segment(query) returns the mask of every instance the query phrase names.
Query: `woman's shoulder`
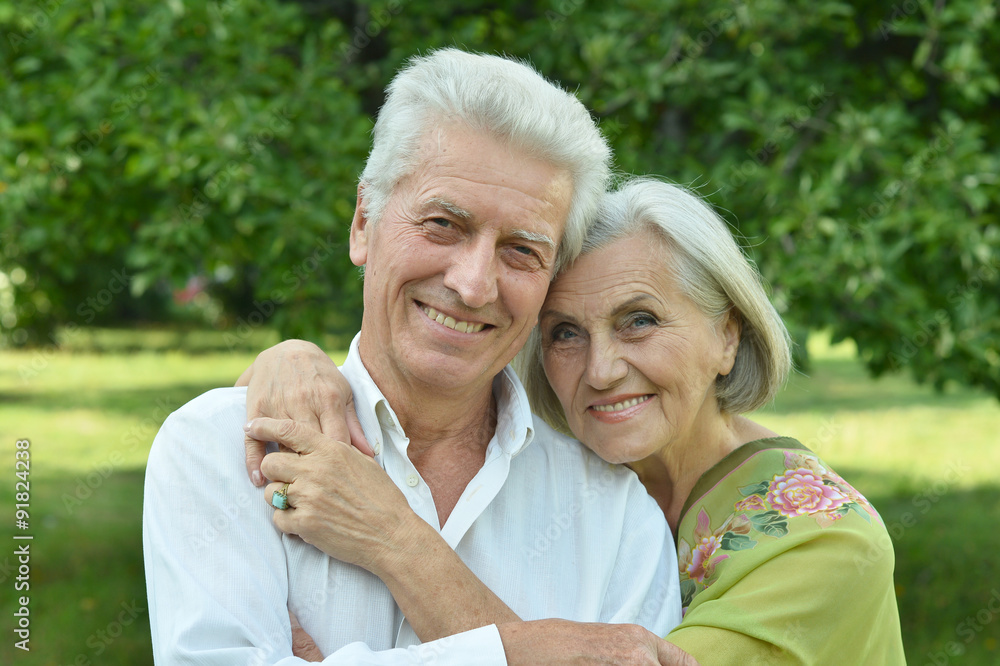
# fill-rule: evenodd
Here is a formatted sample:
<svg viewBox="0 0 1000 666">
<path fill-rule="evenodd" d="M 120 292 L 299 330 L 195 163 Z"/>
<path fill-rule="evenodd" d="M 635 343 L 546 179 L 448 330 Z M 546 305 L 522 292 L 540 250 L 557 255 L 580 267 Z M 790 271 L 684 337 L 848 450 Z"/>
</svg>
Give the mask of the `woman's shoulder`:
<svg viewBox="0 0 1000 666">
<path fill-rule="evenodd" d="M 696 506 L 711 506 L 728 505 L 732 499 L 735 510 L 773 510 L 789 518 L 819 514 L 821 527 L 832 523 L 856 507 L 869 517 L 880 520 L 878 514 L 866 498 L 822 459 L 795 439 L 787 437 L 774 437 L 750 442 L 736 449 L 704 474 L 695 485 L 682 512 L 682 524 L 691 520 Z"/>
<path fill-rule="evenodd" d="M 881 663 L 904 663 L 893 581 L 894 556 L 890 537 L 871 503 L 822 459 L 793 439 L 773 438 L 737 451 L 709 472 L 684 513 L 677 534 L 679 573 L 685 619 L 668 639 L 700 657 L 713 630 L 724 630 L 727 637 L 737 636 L 748 654 L 757 648 L 773 662 L 828 663 L 843 656 L 843 663 L 862 663 L 864 654 L 852 655 L 845 646 L 858 636 L 867 636 L 859 645 L 885 656 Z M 802 632 L 788 633 L 788 617 L 805 617 Z M 844 617 L 843 608 L 852 608 L 850 617 Z"/>
<path fill-rule="evenodd" d="M 891 544 L 879 514 L 863 495 L 814 453 L 790 437 L 754 441 L 735 451 L 707 474 L 708 482 L 698 484 L 685 509 L 678 531 L 678 560 L 686 605 L 693 597 L 728 573 L 727 577 L 744 575 L 760 564 L 808 542 L 824 543 L 824 550 L 835 549 L 850 557 L 878 551 L 878 560 L 888 559 L 890 573 L 892 568 Z"/>
</svg>

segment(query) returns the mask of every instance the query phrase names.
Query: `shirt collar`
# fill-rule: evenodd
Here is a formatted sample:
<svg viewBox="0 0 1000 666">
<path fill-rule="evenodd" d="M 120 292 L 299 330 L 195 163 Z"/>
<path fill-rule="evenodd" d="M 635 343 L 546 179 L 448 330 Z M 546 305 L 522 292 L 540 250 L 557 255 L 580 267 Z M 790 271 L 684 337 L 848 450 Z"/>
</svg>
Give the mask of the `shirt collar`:
<svg viewBox="0 0 1000 666">
<path fill-rule="evenodd" d="M 405 440 L 406 436 L 393 409 L 371 377 L 361 360 L 359 352 L 360 333 L 353 339 L 346 359 L 340 370 L 351 385 L 358 417 L 367 438 L 379 459 L 384 452 L 381 432 L 396 433 L 395 439 Z M 524 388 L 512 368 L 508 364 L 495 378 L 493 384 L 493 394 L 497 404 L 497 425 L 490 447 L 496 444 L 505 455 L 512 457 L 518 455 L 533 439 L 534 431 L 531 411 Z"/>
</svg>

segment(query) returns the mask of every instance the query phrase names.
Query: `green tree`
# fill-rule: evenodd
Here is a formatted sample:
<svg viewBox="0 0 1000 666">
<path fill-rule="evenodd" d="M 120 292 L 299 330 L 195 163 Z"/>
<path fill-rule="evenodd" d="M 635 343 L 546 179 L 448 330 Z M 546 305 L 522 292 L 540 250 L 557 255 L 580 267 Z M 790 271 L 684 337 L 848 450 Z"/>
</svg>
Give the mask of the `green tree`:
<svg viewBox="0 0 1000 666">
<path fill-rule="evenodd" d="M 1 270 L 20 279 L 0 299 L 7 339 L 75 319 L 79 300 L 104 288 L 110 265 L 131 271 L 133 296 L 167 283 L 178 288 L 193 274 L 205 275 L 226 312 L 219 325 L 262 320 L 272 304 L 282 334 L 313 336 L 334 325 L 355 326 L 360 285 L 344 258 L 318 261 L 317 238 L 342 248 L 370 126 L 385 85 L 407 56 L 446 44 L 524 57 L 577 94 L 595 112 L 626 173 L 655 173 L 698 188 L 729 218 L 772 285 L 777 305 L 800 338 L 810 329 L 830 328 L 837 339 L 853 338 L 873 373 L 909 370 L 920 380 L 981 385 L 1000 397 L 1000 226 L 998 222 L 1000 26 L 991 0 L 868 2 L 633 0 L 619 3 L 553 2 L 277 2 L 238 0 L 201 7 L 175 0 L 168 3 L 63 3 L 26 41 L 11 42 L 10 33 L 28 33 L 37 10 L 1 6 L 0 179 L 7 183 L 0 220 L 5 239 Z M 260 151 L 250 152 L 246 146 L 283 109 L 289 120 Z M 102 139 L 101 121 L 120 99 L 129 111 Z M 131 90 L 145 89 L 145 99 L 131 104 Z M 87 155 L 80 154 L 88 139 L 99 144 Z M 163 81 L 149 86 L 151 65 Z"/>
</svg>

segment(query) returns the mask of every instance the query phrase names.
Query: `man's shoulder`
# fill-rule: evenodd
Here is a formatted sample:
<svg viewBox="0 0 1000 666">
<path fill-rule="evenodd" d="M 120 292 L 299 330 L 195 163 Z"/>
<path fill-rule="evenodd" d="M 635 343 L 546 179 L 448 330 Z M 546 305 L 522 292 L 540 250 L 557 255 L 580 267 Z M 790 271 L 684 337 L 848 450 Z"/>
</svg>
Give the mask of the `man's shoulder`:
<svg viewBox="0 0 1000 666">
<path fill-rule="evenodd" d="M 635 473 L 624 465 L 608 463 L 577 440 L 552 428 L 537 416 L 533 416 L 534 437 L 532 443 L 513 461 L 519 468 L 510 470 L 520 488 L 530 487 L 531 497 L 541 506 L 547 501 L 558 507 L 563 507 L 577 518 L 577 529 L 605 533 L 609 529 L 619 531 L 633 529 L 641 529 L 652 542 L 666 528 L 662 512 L 645 490 Z"/>
<path fill-rule="evenodd" d="M 246 420 L 246 387 L 230 387 L 210 390 L 194 398 L 169 415 L 159 430 L 153 444 L 151 460 L 159 448 L 168 448 L 171 455 L 179 451 L 186 451 L 201 457 L 217 455 L 230 449 L 242 451 L 244 435 L 242 427 Z M 228 442 L 232 446 L 224 446 L 221 442 Z"/>
<path fill-rule="evenodd" d="M 204 418 L 209 419 L 232 415 L 241 412 L 245 417 L 246 409 L 246 387 L 225 387 L 210 390 L 194 398 L 176 410 L 172 416 L 178 415 L 186 417 Z"/>
<path fill-rule="evenodd" d="M 528 455 L 531 464 L 563 471 L 567 473 L 574 470 L 591 476 L 595 475 L 609 482 L 625 485 L 637 484 L 638 480 L 635 474 L 625 466 L 612 464 L 605 461 L 573 437 L 557 431 L 550 426 L 539 416 L 532 414 L 534 434 L 532 442 L 521 455 Z"/>
</svg>

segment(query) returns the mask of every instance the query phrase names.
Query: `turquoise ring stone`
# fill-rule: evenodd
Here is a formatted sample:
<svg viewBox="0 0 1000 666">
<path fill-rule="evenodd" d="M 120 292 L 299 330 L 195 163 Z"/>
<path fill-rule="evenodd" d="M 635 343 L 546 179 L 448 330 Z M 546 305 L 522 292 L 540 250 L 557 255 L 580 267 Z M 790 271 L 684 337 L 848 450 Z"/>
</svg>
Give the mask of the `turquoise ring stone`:
<svg viewBox="0 0 1000 666">
<path fill-rule="evenodd" d="M 271 502 L 272 506 L 280 510 L 286 510 L 289 506 L 287 496 L 283 492 L 279 491 L 275 491 L 272 495 Z"/>
</svg>

